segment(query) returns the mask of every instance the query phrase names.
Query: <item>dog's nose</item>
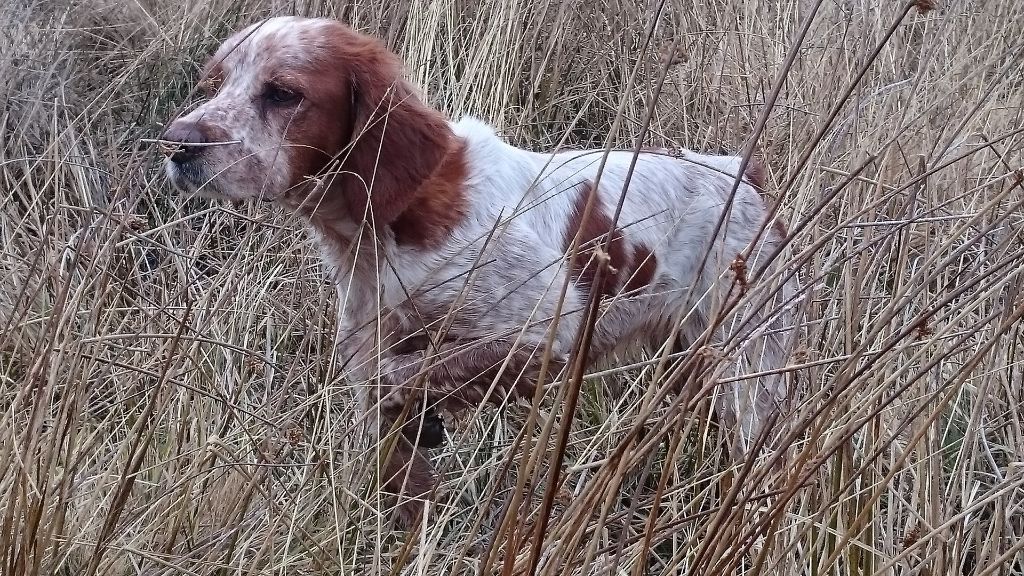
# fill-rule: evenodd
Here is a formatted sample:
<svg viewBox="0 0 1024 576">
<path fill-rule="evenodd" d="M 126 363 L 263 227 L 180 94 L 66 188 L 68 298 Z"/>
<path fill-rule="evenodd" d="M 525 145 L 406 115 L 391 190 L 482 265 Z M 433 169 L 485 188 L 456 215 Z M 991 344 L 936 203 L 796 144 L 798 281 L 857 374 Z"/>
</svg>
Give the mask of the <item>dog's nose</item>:
<svg viewBox="0 0 1024 576">
<path fill-rule="evenodd" d="M 164 133 L 161 139 L 161 152 L 173 162 L 179 164 L 186 162 L 194 158 L 202 149 L 202 145 L 209 142 L 206 132 L 198 122 L 187 121 L 182 119 L 175 119 Z"/>
</svg>

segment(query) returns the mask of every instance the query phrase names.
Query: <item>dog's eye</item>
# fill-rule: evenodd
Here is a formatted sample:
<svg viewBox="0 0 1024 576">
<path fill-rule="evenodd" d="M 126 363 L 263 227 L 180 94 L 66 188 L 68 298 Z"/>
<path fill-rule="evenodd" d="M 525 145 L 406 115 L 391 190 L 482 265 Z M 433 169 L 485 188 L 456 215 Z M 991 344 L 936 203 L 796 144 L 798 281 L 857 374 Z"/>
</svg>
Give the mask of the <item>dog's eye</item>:
<svg viewBox="0 0 1024 576">
<path fill-rule="evenodd" d="M 264 97 L 270 102 L 281 105 L 294 104 L 300 100 L 301 94 L 295 91 L 273 84 L 268 84 L 264 93 Z"/>
</svg>

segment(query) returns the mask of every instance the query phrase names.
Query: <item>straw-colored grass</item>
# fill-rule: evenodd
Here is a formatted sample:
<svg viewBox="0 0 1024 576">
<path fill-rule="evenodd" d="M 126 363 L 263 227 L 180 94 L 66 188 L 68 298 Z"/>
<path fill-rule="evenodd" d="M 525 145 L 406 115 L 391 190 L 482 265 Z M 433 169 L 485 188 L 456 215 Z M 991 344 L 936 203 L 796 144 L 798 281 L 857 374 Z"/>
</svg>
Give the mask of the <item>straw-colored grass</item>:
<svg viewBox="0 0 1024 576">
<path fill-rule="evenodd" d="M 83 0 L 68 10 L 62 2 L 0 0 L 0 491 L 0 575 L 176 574 L 513 574 L 709 574 L 1001 575 L 1024 572 L 1024 366 L 1021 279 L 1024 263 L 1024 4 L 1019 0 L 924 2 L 786 0 L 782 2 L 459 1 Z M 489 410 L 453 429 L 455 441 L 433 455 L 445 477 L 429 522 L 417 534 L 392 531 L 361 440 L 350 433 L 358 415 L 332 357 L 335 295 L 299 222 L 265 205 L 234 208 L 181 197 L 167 187 L 151 137 L 187 102 L 203 56 L 230 31 L 263 16 L 288 13 L 332 15 L 387 39 L 434 104 L 454 117 L 471 112 L 497 125 L 518 146 L 634 146 L 665 71 L 646 142 L 733 153 L 754 142 L 793 238 L 784 258 L 798 267 L 806 293 L 801 340 L 789 372 L 804 397 L 781 429 L 791 432 L 789 458 L 780 470 L 760 460 L 742 468 L 725 457 L 707 398 L 674 411 L 652 401 L 652 365 L 587 377 L 574 415 L 553 507 L 543 509 L 555 436 L 566 419 L 553 389 L 521 437 L 529 408 Z M 506 514 L 503 507 L 519 482 L 526 487 L 522 505 Z M 642 440 L 632 434 L 649 411 Z"/>
</svg>

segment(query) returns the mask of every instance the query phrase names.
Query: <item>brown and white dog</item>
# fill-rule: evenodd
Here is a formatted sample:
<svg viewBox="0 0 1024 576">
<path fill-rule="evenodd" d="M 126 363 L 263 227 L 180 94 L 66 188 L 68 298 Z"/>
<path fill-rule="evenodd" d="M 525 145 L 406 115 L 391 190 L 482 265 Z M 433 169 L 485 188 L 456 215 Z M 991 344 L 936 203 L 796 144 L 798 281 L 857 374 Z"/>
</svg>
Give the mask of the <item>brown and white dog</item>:
<svg viewBox="0 0 1024 576">
<path fill-rule="evenodd" d="M 715 410 L 734 435 L 733 452 L 741 455 L 772 414 L 781 410 L 790 393 L 778 371 L 786 363 L 792 322 L 780 298 L 722 316 L 729 302 L 763 271 L 785 236 L 757 191 L 764 183 L 759 164 L 739 176 L 740 158 L 675 151 L 646 152 L 590 150 L 538 153 L 509 146 L 486 124 L 470 117 L 454 123 L 421 101 L 402 76 L 400 61 L 378 41 L 333 20 L 281 17 L 254 24 L 230 37 L 209 61 L 201 79 L 208 99 L 166 127 L 167 176 L 177 188 L 213 198 L 274 201 L 302 217 L 316 238 L 339 295 L 340 346 L 349 379 L 360 385 L 368 421 L 389 430 L 414 401 L 421 427 L 406 428 L 384 470 L 387 487 L 405 495 L 401 519 L 408 525 L 432 487 L 433 472 L 422 447 L 439 444 L 442 432 L 435 408 L 455 410 L 532 394 L 544 356 L 549 355 L 549 381 L 568 365 L 590 296 L 602 298 L 587 363 L 631 344 L 687 350 L 732 337 L 730 383 L 716 387 Z M 748 379 L 737 375 L 768 372 Z M 782 289 L 792 294 L 793 280 Z"/>
</svg>

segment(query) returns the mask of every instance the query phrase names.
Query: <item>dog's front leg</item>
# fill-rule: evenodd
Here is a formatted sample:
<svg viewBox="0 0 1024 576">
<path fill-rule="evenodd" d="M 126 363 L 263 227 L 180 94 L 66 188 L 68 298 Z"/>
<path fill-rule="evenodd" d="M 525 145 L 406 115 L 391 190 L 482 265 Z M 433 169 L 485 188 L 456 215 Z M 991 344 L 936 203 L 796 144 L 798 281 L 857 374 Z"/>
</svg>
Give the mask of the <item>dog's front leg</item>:
<svg viewBox="0 0 1024 576">
<path fill-rule="evenodd" d="M 401 433 L 391 435 L 385 434 L 395 424 L 394 414 L 382 413 L 380 421 L 381 431 L 380 456 L 387 459 L 381 463 L 381 482 L 386 490 L 396 495 L 397 501 L 397 516 L 396 521 L 399 527 L 405 529 L 414 529 L 418 520 L 425 518 L 425 505 L 430 500 L 436 479 L 434 470 L 424 448 L 416 446 Z"/>
<path fill-rule="evenodd" d="M 540 344 L 515 346 L 507 341 L 473 342 L 453 340 L 442 343 L 435 351 L 405 349 L 400 353 L 380 359 L 379 396 L 381 417 L 390 425 L 403 421 L 403 434 L 398 434 L 392 456 L 385 468 L 387 487 L 403 496 L 399 520 L 406 521 L 419 513 L 434 484 L 434 473 L 423 449 L 440 442 L 444 429 L 434 407 L 443 406 L 456 410 L 479 406 L 483 402 L 502 403 L 508 394 L 524 396 L 532 395 L 543 359 Z M 564 367 L 564 358 L 550 358 L 549 371 L 554 376 Z"/>
</svg>

